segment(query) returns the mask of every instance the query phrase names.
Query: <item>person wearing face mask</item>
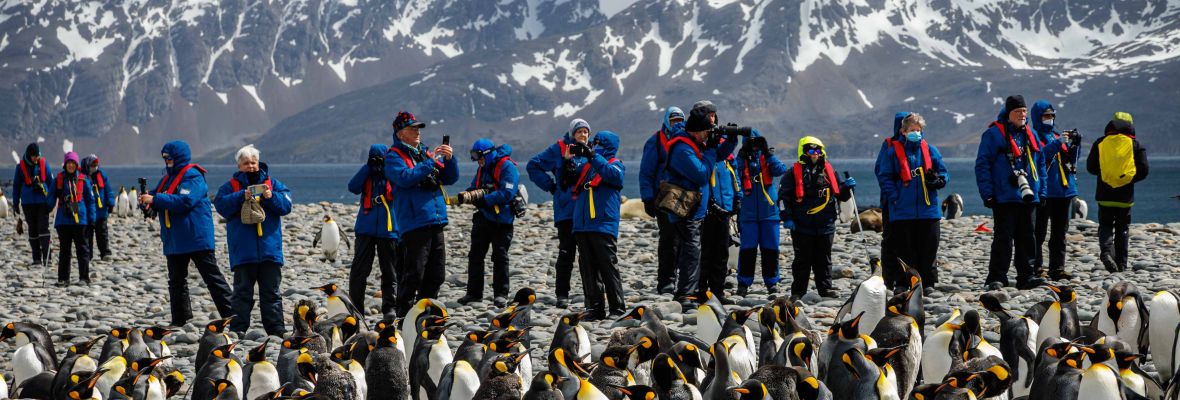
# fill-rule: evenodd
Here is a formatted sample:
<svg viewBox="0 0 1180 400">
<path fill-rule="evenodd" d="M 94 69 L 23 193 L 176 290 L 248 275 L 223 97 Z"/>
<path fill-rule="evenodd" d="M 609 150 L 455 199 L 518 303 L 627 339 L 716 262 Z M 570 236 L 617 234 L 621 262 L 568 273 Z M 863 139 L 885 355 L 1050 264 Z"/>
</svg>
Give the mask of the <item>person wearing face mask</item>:
<svg viewBox="0 0 1180 400">
<path fill-rule="evenodd" d="M 204 169 L 191 161 L 191 150 L 187 143 L 178 140 L 166 143 L 160 152 L 166 168 L 156 188 L 139 196 L 139 201 L 144 209 L 154 211 L 160 223 L 160 237 L 167 262 L 169 293 L 173 326 L 182 326 L 193 317 L 187 281 L 189 262 L 194 264 L 206 285 L 220 316 L 226 318 L 234 314 L 230 304 L 231 290 L 217 264 L 215 253 L 214 229 Z"/>
<path fill-rule="evenodd" d="M 938 274 L 934 264 L 940 241 L 940 222 L 942 215 L 938 190 L 945 187 L 950 177 L 942 158 L 937 148 L 926 141 L 924 136 L 925 122 L 923 117 L 916 113 L 897 113 L 894 124 L 897 135 L 889 140 L 887 151 L 880 154 L 876 166 L 876 176 L 888 209 L 887 229 L 891 236 L 890 246 L 897 257 L 919 273 L 928 295 L 938 282 Z M 896 291 L 900 287 L 908 288 L 908 282 L 889 281 Z"/>
<path fill-rule="evenodd" d="M 100 254 L 100 259 L 108 260 L 110 253 L 108 228 L 107 221 L 114 203 L 115 195 L 113 188 L 108 184 L 106 175 L 100 166 L 100 161 L 97 155 L 92 154 L 82 159 L 82 170 L 87 176 L 96 200 L 96 206 L 95 221 L 93 225 L 88 227 L 85 235 L 92 257 L 96 249 Z"/>
<path fill-rule="evenodd" d="M 783 226 L 790 231 L 794 256 L 792 271 L 791 297 L 796 300 L 806 294 L 810 272 L 814 274 L 817 292 L 823 297 L 835 297 L 831 279 L 831 250 L 836 227 L 835 223 L 838 209 L 837 201 L 847 201 L 851 196 L 851 191 L 856 185 L 856 181 L 850 177 L 842 181 L 838 180 L 836 171 L 828 161 L 824 144 L 817 138 L 808 136 L 799 139 L 797 161 L 791 165 L 781 180 L 778 201 Z"/>
<path fill-rule="evenodd" d="M 577 174 L 588 160 L 584 155 L 590 152 L 589 144 L 590 125 L 584 119 L 574 119 L 569 124 L 569 129 L 561 139 L 530 159 L 526 166 L 529 178 L 533 183 L 543 190 L 553 195 L 553 218 L 558 234 L 558 253 L 555 267 L 556 271 L 556 305 L 559 309 L 568 307 L 569 301 L 570 282 L 577 250 L 576 241 L 573 234 L 573 207 L 572 190 L 577 180 Z"/>
<path fill-rule="evenodd" d="M 387 180 L 393 183 L 393 194 L 397 224 L 400 230 L 402 261 L 399 265 L 396 306 L 398 314 L 404 316 L 418 300 L 426 298 L 437 298 L 442 284 L 445 280 L 446 252 L 444 230 L 448 223 L 446 193 L 443 187 L 458 182 L 458 166 L 451 147 L 447 144 L 440 145 L 431 150 L 421 141 L 421 131 L 427 124 L 418 121 L 412 113 L 401 111 L 395 118 L 392 124 L 394 131 L 394 142 L 385 158 L 384 172 Z"/>
<path fill-rule="evenodd" d="M 1065 242 L 1073 199 L 1077 196 L 1076 163 L 1080 149 L 1079 137 L 1073 131 L 1060 132 L 1055 128 L 1056 112 L 1052 104 L 1045 100 L 1039 100 L 1030 108 L 1032 127 L 1042 144 L 1041 151 L 1046 167 L 1047 178 L 1043 183 L 1047 188 L 1046 197 L 1042 198 L 1036 213 L 1036 267 L 1038 272 L 1043 271 L 1045 259 L 1042 247 L 1048 236 L 1049 265 L 1048 277 L 1053 280 L 1067 280 L 1073 277 L 1065 268 L 1066 247 Z"/>
<path fill-rule="evenodd" d="M 24 155 L 18 164 L 13 180 L 13 209 L 18 216 L 23 212 L 28 225 L 28 234 L 33 265 L 45 265 L 50 249 L 49 214 L 54 205 L 51 192 L 54 186 L 53 178 L 54 174 L 41 154 L 37 143 L 30 143 L 26 148 Z"/>
<path fill-rule="evenodd" d="M 60 171 L 54 180 L 54 198 L 57 204 L 57 213 L 55 217 L 55 226 L 60 242 L 57 286 L 63 287 L 69 284 L 71 255 L 71 247 L 74 248 L 78 263 L 80 281 L 89 286 L 90 282 L 89 267 L 90 251 L 85 240 L 85 233 L 88 226 L 93 226 L 95 219 L 95 200 L 93 191 L 85 173 L 81 171 L 77 154 L 71 151 L 65 154 L 62 173 Z"/>
<path fill-rule="evenodd" d="M 365 310 L 366 289 L 368 277 L 372 271 L 374 257 L 378 262 L 382 299 L 381 314 L 388 314 L 395 309 L 396 280 L 395 267 L 399 262 L 398 244 L 399 234 L 396 218 L 393 208 L 392 184 L 384 177 L 384 159 L 389 147 L 383 144 L 373 144 L 369 147 L 366 164 L 360 167 L 348 184 L 348 188 L 351 193 L 362 196 L 354 227 L 355 237 L 353 246 L 355 253 L 350 268 L 348 293 L 357 310 Z"/>
<path fill-rule="evenodd" d="M 624 164 L 615 157 L 620 142 L 617 135 L 609 131 L 601 131 L 595 134 L 592 152 L 587 152 L 588 148 L 578 148 L 579 155 L 589 160 L 580 169 L 577 180 L 572 189 L 571 197 L 574 202 L 573 229 L 579 252 L 579 269 L 585 296 L 585 307 L 589 314 L 584 320 L 593 321 L 607 318 L 616 319 L 622 316 L 626 310 L 621 278 L 617 265 L 617 242 L 620 217 L 620 195 L 624 182 Z"/>
<path fill-rule="evenodd" d="M 768 298 L 774 299 L 777 295 L 777 284 L 780 280 L 779 265 L 779 248 L 780 244 L 779 229 L 781 216 L 778 207 L 780 195 L 775 183 L 776 178 L 788 173 L 788 166 L 780 161 L 769 146 L 766 138 L 754 129 L 751 136 L 746 138 L 737 158 L 737 168 L 741 183 L 740 190 L 743 201 L 738 216 L 741 231 L 737 278 L 738 284 L 737 295 L 745 297 L 754 280 L 755 263 L 760 253 L 761 259 L 762 281 L 766 285 Z M 795 231 L 794 223 L 788 218 L 788 229 Z"/>
<path fill-rule="evenodd" d="M 676 258 L 675 235 L 666 213 L 660 210 L 656 202 L 660 184 L 667 180 L 667 144 L 672 138 L 672 126 L 684 121 L 684 113 L 679 107 L 669 106 L 664 112 L 660 130 L 649 137 L 644 146 L 639 175 L 640 196 L 646 213 L 657 220 L 659 240 L 657 254 L 658 262 L 656 288 L 658 294 L 673 294 L 676 275 Z"/>
<path fill-rule="evenodd" d="M 470 186 L 456 197 L 460 204 L 472 204 L 478 209 L 472 218 L 471 237 L 471 246 L 468 257 L 468 276 L 466 294 L 458 300 L 462 305 L 483 300 L 485 256 L 491 246 L 493 269 L 493 302 L 496 307 L 503 307 L 507 304 L 510 288 L 508 252 L 513 240 L 513 228 L 516 212 L 513 202 L 519 191 L 519 171 L 510 156 L 513 149 L 505 144 L 496 147 L 490 139 L 482 138 L 474 142 L 470 151 L 471 159 L 479 166 Z"/>
<path fill-rule="evenodd" d="M 975 164 L 975 174 L 977 186 L 985 207 L 992 209 L 994 222 L 994 234 L 990 253 L 989 270 L 985 285 L 988 290 L 997 290 L 1009 284 L 1007 273 L 1010 264 L 1016 264 L 1016 287 L 1022 290 L 1036 288 L 1047 282 L 1036 275 L 1035 263 L 1036 251 L 1035 229 L 1033 215 L 1035 207 L 1046 194 L 1048 186 L 1043 183 L 1047 178 L 1046 168 L 1039 142 L 1028 123 L 1028 109 L 1022 96 L 1014 95 L 1006 98 L 1004 106 L 997 118 L 982 135 Z"/>
<path fill-rule="evenodd" d="M 239 332 L 241 337 L 250 326 L 251 314 L 254 304 L 254 289 L 258 288 L 259 307 L 266 335 L 281 337 L 286 331 L 282 311 L 282 299 L 279 291 L 284 261 L 282 238 L 282 218 L 291 212 L 292 204 L 288 188 L 280 181 L 270 175 L 267 164 L 260 162 L 260 152 L 252 145 L 247 145 L 238 150 L 235 158 L 239 168 L 229 181 L 221 186 L 213 202 L 216 210 L 225 220 L 231 270 L 234 277 L 234 287 L 232 301 L 235 317 L 230 324 L 230 329 Z M 252 206 L 247 202 L 254 202 L 261 207 L 264 217 L 260 223 L 245 223 Z"/>
</svg>

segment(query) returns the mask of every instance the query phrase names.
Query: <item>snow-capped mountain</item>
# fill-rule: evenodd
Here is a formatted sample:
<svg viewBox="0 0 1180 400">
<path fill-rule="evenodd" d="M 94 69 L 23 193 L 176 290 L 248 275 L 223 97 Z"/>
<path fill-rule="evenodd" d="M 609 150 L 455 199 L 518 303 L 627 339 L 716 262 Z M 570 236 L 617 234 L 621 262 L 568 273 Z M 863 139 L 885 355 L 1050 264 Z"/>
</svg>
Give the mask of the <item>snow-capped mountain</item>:
<svg viewBox="0 0 1180 400">
<path fill-rule="evenodd" d="M 74 146 L 102 149 L 112 161 L 146 161 L 167 138 L 190 138 L 199 152 L 223 153 L 245 142 L 257 142 L 273 161 L 344 161 L 356 158 L 369 142 L 389 142 L 389 123 L 396 110 L 411 110 L 463 144 L 481 135 L 512 142 L 521 151 L 543 147 L 576 115 L 623 135 L 625 151 L 633 153 L 659 124 L 660 108 L 710 98 L 720 105 L 722 119 L 756 126 L 786 146 L 805 133 L 823 136 L 839 155 L 870 157 L 887 131 L 894 111 L 909 110 L 927 114 L 929 138 L 953 155 L 968 155 L 1005 95 L 1017 93 L 1058 103 L 1062 122 L 1094 136 L 1114 109 L 1135 113 L 1142 140 L 1158 152 L 1180 152 L 1180 147 L 1145 132 L 1170 132 L 1179 126 L 1173 114 L 1180 104 L 1180 4 L 1174 1 L 794 0 L 437 0 L 254 0 L 5 1 L 0 10 L 0 152 L 19 152 L 28 141 L 43 139 L 49 148 Z"/>
</svg>

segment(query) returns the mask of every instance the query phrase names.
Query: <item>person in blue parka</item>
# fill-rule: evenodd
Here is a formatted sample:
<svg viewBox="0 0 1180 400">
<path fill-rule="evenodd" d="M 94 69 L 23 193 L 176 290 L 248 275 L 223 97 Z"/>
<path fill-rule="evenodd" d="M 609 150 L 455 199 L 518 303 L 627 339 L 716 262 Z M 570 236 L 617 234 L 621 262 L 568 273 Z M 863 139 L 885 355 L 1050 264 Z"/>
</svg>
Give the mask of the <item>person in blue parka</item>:
<svg viewBox="0 0 1180 400">
<path fill-rule="evenodd" d="M 85 174 L 81 169 L 78 155 L 72 151 L 65 154 L 62 171 L 58 173 L 54 180 L 53 198 L 58 207 L 55 219 L 55 226 L 60 241 L 58 267 L 58 287 L 69 285 L 71 254 L 71 247 L 74 248 L 78 264 L 80 281 L 87 285 L 90 284 L 89 266 L 90 251 L 85 239 L 86 230 L 96 222 L 95 195 Z"/>
<path fill-rule="evenodd" d="M 536 186 L 553 195 L 553 220 L 558 232 L 558 251 L 556 263 L 556 305 L 559 309 L 568 307 L 569 301 L 570 281 L 577 252 L 577 248 L 573 233 L 573 212 L 572 189 L 577 177 L 578 172 L 587 161 L 585 157 L 577 156 L 570 152 L 570 148 L 589 144 L 590 126 L 585 120 L 575 119 L 570 122 L 568 131 L 558 141 L 530 159 L 526 166 L 529 178 Z"/>
<path fill-rule="evenodd" d="M 997 290 L 1009 284 L 1007 273 L 1010 264 L 1015 263 L 1017 288 L 1022 290 L 1035 288 L 1044 284 L 1045 280 L 1036 276 L 1035 261 L 1034 208 L 1046 194 L 1047 188 L 1043 183 L 1047 178 L 1045 165 L 1039 142 L 1028 123 L 1028 109 L 1022 96 L 1015 95 L 1006 98 L 1004 107 L 995 120 L 982 135 L 975 164 L 976 183 L 984 206 L 993 210 L 994 228 L 986 286 L 988 290 Z"/>
<path fill-rule="evenodd" d="M 707 214 L 701 224 L 701 248 L 700 275 L 696 298 L 706 298 L 706 291 L 710 292 L 723 304 L 734 304 L 724 293 L 724 285 L 729 266 L 729 248 L 735 244 L 731 234 L 731 218 L 738 212 L 742 198 L 739 189 L 739 175 L 735 168 L 733 155 L 716 163 L 709 179 L 709 192 L 704 200 L 709 202 Z"/>
<path fill-rule="evenodd" d="M 623 186 L 625 169 L 623 163 L 615 157 L 620 144 L 619 136 L 609 131 L 600 131 L 594 135 L 592 152 L 587 146 L 575 146 L 571 148 L 577 156 L 586 158 L 589 162 L 583 166 L 572 189 L 571 196 L 574 202 L 573 213 L 573 230 L 579 253 L 579 270 L 586 302 L 585 307 L 589 314 L 584 320 L 601 320 L 608 317 L 613 319 L 622 317 L 626 309 L 620 273 L 617 267 L 617 240 L 619 231 L 621 192 Z"/>
<path fill-rule="evenodd" d="M 890 210 L 887 223 L 894 254 L 919 273 L 928 295 L 938 282 L 938 274 L 934 264 L 940 241 L 940 224 L 942 213 L 938 190 L 945 187 L 950 177 L 939 150 L 924 139 L 925 119 L 917 113 L 898 113 L 894 125 L 900 127 L 896 136 L 889 141 L 887 149 L 880 154 L 875 169 L 877 178 L 886 206 Z M 898 282 L 886 282 L 896 287 Z M 902 286 L 910 287 L 906 281 Z"/>
<path fill-rule="evenodd" d="M 446 253 L 444 230 L 448 223 L 446 192 L 443 186 L 455 184 L 458 180 L 458 164 L 449 144 L 438 145 L 432 152 L 421 140 L 421 129 L 427 126 L 410 113 L 402 111 L 393 120 L 394 142 L 385 158 L 385 176 L 393 185 L 394 208 L 401 239 L 402 262 L 398 265 L 397 314 L 404 316 L 419 299 L 436 298 L 445 279 Z"/>
<path fill-rule="evenodd" d="M 471 158 L 479 167 L 468 189 L 457 196 L 460 204 L 472 204 L 478 209 L 472 217 L 471 246 L 468 257 L 468 278 L 465 296 L 458 300 L 463 304 L 483 300 L 483 291 L 485 258 L 490 246 L 492 251 L 493 275 L 493 302 L 496 307 L 503 307 L 507 304 L 510 288 L 508 252 L 513 239 L 513 225 L 515 218 L 514 200 L 519 192 L 519 172 L 514 161 L 510 158 L 512 150 L 506 143 L 496 147 L 490 139 L 482 138 L 474 142 L 470 151 Z"/>
<path fill-rule="evenodd" d="M 792 297 L 797 299 L 806 294 L 810 272 L 814 275 L 816 289 L 820 296 L 830 298 L 836 296 L 831 280 L 831 252 L 838 209 L 838 201 L 847 201 L 851 196 L 851 191 L 857 184 L 851 177 L 840 182 L 835 169 L 830 164 L 824 145 L 818 138 L 807 136 L 799 140 L 796 162 L 792 163 L 781 180 L 779 195 L 779 205 L 783 226 L 790 231 L 794 256 L 792 264 Z"/>
<path fill-rule="evenodd" d="M 18 216 L 23 212 L 27 224 L 29 241 L 34 265 L 44 265 L 47 261 L 50 249 L 49 214 L 52 210 L 54 205 L 51 192 L 54 186 L 52 170 L 41 154 L 38 143 L 30 143 L 26 148 L 24 155 L 18 164 L 13 180 L 13 205 L 14 211 Z"/>
<path fill-rule="evenodd" d="M 172 326 L 182 326 L 193 317 L 187 281 L 189 261 L 194 264 L 209 290 L 213 302 L 222 318 L 233 315 L 230 300 L 231 290 L 219 268 L 215 256 L 214 229 L 204 169 L 191 161 L 191 151 L 188 144 L 179 140 L 166 143 L 161 150 L 166 169 L 156 188 L 139 196 L 139 202 L 145 210 L 154 212 L 161 225 L 160 235 L 167 264 Z"/>
<path fill-rule="evenodd" d="M 778 262 L 780 241 L 779 228 L 780 215 L 777 206 L 779 195 L 774 180 L 786 173 L 789 168 L 775 156 L 766 139 L 757 130 L 753 130 L 751 137 L 744 139 L 744 144 L 737 157 L 737 167 L 741 182 L 742 206 L 738 218 L 740 230 L 740 249 L 738 255 L 737 295 L 746 296 L 749 288 L 754 282 L 755 263 L 760 251 L 763 283 L 766 284 L 768 296 L 773 299 L 777 294 L 776 286 L 780 279 Z"/>
<path fill-rule="evenodd" d="M 661 128 L 648 138 L 643 147 L 639 176 L 640 197 L 646 213 L 656 219 L 659 238 L 657 256 L 658 261 L 656 291 L 660 294 L 669 294 L 675 291 L 676 261 L 675 233 L 666 213 L 659 209 L 656 199 L 661 183 L 667 179 L 667 147 L 673 133 L 672 126 L 685 120 L 684 112 L 678 107 L 672 106 L 666 108 L 661 121 Z"/>
<path fill-rule="evenodd" d="M 352 193 L 361 196 L 360 203 L 354 226 L 354 257 L 350 267 L 348 292 L 354 306 L 359 310 L 365 310 L 366 289 L 368 277 L 372 271 L 374 257 L 378 262 L 382 300 L 381 313 L 387 314 L 395 310 L 396 278 L 395 267 L 399 262 L 398 244 L 399 234 L 396 218 L 393 208 L 392 184 L 384 176 L 385 156 L 389 148 L 383 144 L 372 144 L 368 150 L 366 164 L 360 167 L 348 184 L 348 190 Z"/>
<path fill-rule="evenodd" d="M 269 175 L 267 164 L 260 162 L 260 152 L 251 144 L 238 150 L 236 158 L 239 170 L 227 182 L 220 187 L 214 201 L 215 209 L 225 220 L 231 270 L 234 277 L 234 292 L 232 298 L 235 317 L 230 324 L 230 329 L 243 334 L 250 326 L 250 316 L 254 303 L 254 287 L 258 287 L 259 307 L 266 335 L 281 337 L 286 332 L 280 290 L 283 263 L 282 218 L 291 212 L 292 204 L 288 188 L 280 181 Z M 249 208 L 248 202 L 257 202 L 266 217 L 259 223 L 244 223 L 244 214 Z"/>
<path fill-rule="evenodd" d="M 106 260 L 110 254 L 109 244 L 108 221 L 115 203 L 115 194 L 113 188 L 109 183 L 106 174 L 101 168 L 101 163 L 97 155 L 92 154 L 82 159 L 82 170 L 87 176 L 92 190 L 95 194 L 96 208 L 95 221 L 85 234 L 92 259 L 96 251 L 101 259 Z"/>
<path fill-rule="evenodd" d="M 1065 268 L 1066 249 L 1065 238 L 1070 218 L 1070 212 L 1074 198 L 1078 195 L 1076 173 L 1076 167 L 1080 151 L 1080 138 L 1075 131 L 1059 132 L 1056 128 L 1056 112 L 1051 103 L 1046 100 L 1038 100 L 1030 109 L 1032 127 L 1041 142 L 1041 151 L 1046 170 L 1046 179 L 1043 183 L 1046 188 L 1046 196 L 1042 200 L 1036 212 L 1036 259 L 1035 266 L 1038 272 L 1043 271 L 1045 259 L 1042 248 L 1047 237 L 1049 254 L 1048 277 L 1054 280 L 1069 280 L 1073 277 Z"/>
</svg>

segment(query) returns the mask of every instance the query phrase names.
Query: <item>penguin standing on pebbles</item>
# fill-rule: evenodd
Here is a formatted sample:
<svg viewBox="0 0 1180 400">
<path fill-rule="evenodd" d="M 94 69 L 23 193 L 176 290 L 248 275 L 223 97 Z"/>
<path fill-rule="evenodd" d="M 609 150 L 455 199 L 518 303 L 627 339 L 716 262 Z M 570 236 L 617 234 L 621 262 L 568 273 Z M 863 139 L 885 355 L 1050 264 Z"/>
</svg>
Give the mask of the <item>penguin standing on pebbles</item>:
<svg viewBox="0 0 1180 400">
<path fill-rule="evenodd" d="M 321 250 L 326 260 L 334 264 L 342 242 L 350 248 L 350 241 L 344 231 L 330 215 L 325 215 L 322 220 L 323 223 L 320 230 L 316 232 L 313 240 L 312 247 L 315 248 L 322 242 Z"/>
<path fill-rule="evenodd" d="M 1172 382 L 1176 371 L 1180 368 L 1180 334 L 1180 294 L 1174 291 L 1158 291 L 1152 298 L 1150 306 L 1149 340 L 1151 344 L 1151 349 L 1150 353 L 1160 375 L 1161 382 Z"/>
<path fill-rule="evenodd" d="M 1054 293 L 1055 299 L 1049 306 L 1039 321 L 1039 329 L 1036 341 L 1038 347 L 1045 339 L 1060 337 L 1069 340 L 1075 339 L 1081 335 L 1081 330 L 1077 312 L 1077 293 L 1069 286 L 1045 285 Z"/>
<path fill-rule="evenodd" d="M 1148 306 L 1138 288 L 1132 283 L 1124 281 L 1115 284 L 1108 291 L 1102 307 L 1091 322 L 1090 327 L 1096 329 L 1106 335 L 1115 336 L 1131 345 L 1138 352 L 1146 353 L 1148 350 L 1147 341 L 1149 333 L 1148 325 L 1149 319 Z"/>
<path fill-rule="evenodd" d="M 370 351 L 366 363 L 366 384 L 370 399 L 384 399 L 403 400 L 409 398 L 411 394 L 407 372 L 407 364 L 402 353 L 397 348 L 398 339 L 396 335 L 398 328 L 394 325 L 389 325 L 380 331 L 378 339 L 374 349 Z"/>
<path fill-rule="evenodd" d="M 588 314 L 584 311 L 579 313 L 569 313 L 560 317 L 554 332 L 553 339 L 550 345 L 550 350 L 559 347 L 574 356 L 576 360 L 582 363 L 586 363 L 590 362 L 592 341 L 590 340 L 588 331 L 581 325 L 582 319 Z"/>
<path fill-rule="evenodd" d="M 437 392 L 443 371 L 447 365 L 452 363 L 453 357 L 445 336 L 446 325 L 439 325 L 427 328 L 423 330 L 411 355 L 408 369 L 411 394 L 414 400 L 429 399 L 430 395 Z"/>
<path fill-rule="evenodd" d="M 1029 394 L 1034 374 L 1035 361 L 1037 357 L 1037 348 L 1035 342 L 1039 329 L 1039 325 L 1031 319 L 1024 316 L 1015 316 L 1006 310 L 994 293 L 986 293 L 981 295 L 979 299 L 984 308 L 1000 319 L 1000 351 L 1004 360 L 1009 366 L 1014 377 L 1012 387 L 1012 393 L 1014 397 L 1024 396 Z"/>
<path fill-rule="evenodd" d="M 243 375 L 242 367 L 233 356 L 233 350 L 237 344 L 229 343 L 215 348 L 210 351 L 209 360 L 198 371 L 193 384 L 192 395 L 193 400 L 208 400 L 217 397 L 217 392 L 213 382 L 220 379 L 225 379 L 233 382 L 235 391 L 239 391 L 242 387 Z"/>
<path fill-rule="evenodd" d="M 194 367 L 198 372 L 203 367 L 208 359 L 210 354 L 214 349 L 230 343 L 231 341 L 229 337 L 226 333 L 226 328 L 234 316 L 231 316 L 226 318 L 212 321 L 206 324 L 202 337 L 199 340 Z"/>
<path fill-rule="evenodd" d="M 860 330 L 864 332 L 872 332 L 878 323 L 885 315 L 885 310 L 888 298 L 887 289 L 881 274 L 881 262 L 877 257 L 870 260 L 871 272 L 868 278 L 860 283 L 838 312 L 835 321 L 843 322 L 855 316 L 860 316 Z"/>
</svg>

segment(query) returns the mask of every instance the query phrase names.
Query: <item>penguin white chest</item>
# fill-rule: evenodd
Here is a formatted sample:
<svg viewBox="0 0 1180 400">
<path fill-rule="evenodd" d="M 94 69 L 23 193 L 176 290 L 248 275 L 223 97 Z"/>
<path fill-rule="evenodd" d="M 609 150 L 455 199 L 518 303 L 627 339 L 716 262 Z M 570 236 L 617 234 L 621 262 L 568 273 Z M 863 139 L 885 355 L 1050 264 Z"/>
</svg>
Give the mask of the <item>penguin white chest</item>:
<svg viewBox="0 0 1180 400">
<path fill-rule="evenodd" d="M 6 219 L 9 215 L 9 207 L 7 198 L 3 195 L 0 195 L 0 217 L 5 217 Z"/>
<path fill-rule="evenodd" d="M 463 361 L 456 363 L 453 371 L 453 383 L 451 389 L 451 400 L 471 400 L 474 396 L 480 385 L 478 374 L 469 363 Z"/>
<path fill-rule="evenodd" d="M 28 343 L 17 348 L 13 355 L 12 361 L 14 381 L 18 384 L 40 373 L 46 369 L 37 355 L 33 343 Z"/>
<path fill-rule="evenodd" d="M 246 399 L 253 399 L 263 394 L 276 390 L 281 386 L 277 369 L 274 364 L 267 361 L 264 361 L 253 364 L 251 372 L 250 381 L 250 387 L 247 388 Z"/>
<path fill-rule="evenodd" d="M 715 343 L 720 335 L 722 327 L 721 322 L 721 316 L 716 315 L 713 309 L 707 305 L 701 305 L 697 307 L 697 318 L 696 337 L 706 343 Z"/>
<path fill-rule="evenodd" d="M 1037 335 L 1037 348 L 1047 339 L 1061 337 L 1061 307 L 1060 303 L 1053 303 L 1045 313 L 1040 322 L 1040 328 Z"/>
<path fill-rule="evenodd" d="M 950 369 L 952 362 L 950 355 L 949 348 L 953 335 L 953 331 L 943 331 L 939 330 L 929 335 L 923 345 L 923 352 L 921 360 L 922 373 L 925 382 L 941 382 Z"/>
<path fill-rule="evenodd" d="M 1119 319 L 1116 323 L 1117 337 L 1122 340 L 1130 343 L 1137 348 L 1139 344 L 1139 339 L 1142 326 L 1142 322 L 1139 311 L 1139 305 L 1135 299 L 1132 297 L 1125 300 L 1123 309 Z"/>
<path fill-rule="evenodd" d="M 574 327 L 578 339 L 577 352 L 577 357 L 580 362 L 588 363 L 592 354 L 591 341 L 587 330 L 583 327 L 579 325 Z"/>
<path fill-rule="evenodd" d="M 356 386 L 356 399 L 367 399 L 367 383 L 364 368 L 359 362 L 352 360 L 349 364 L 347 370 L 353 378 Z"/>
<path fill-rule="evenodd" d="M 327 318 L 332 319 L 344 315 L 350 315 L 347 307 L 341 298 L 338 295 L 328 296 L 326 303 L 327 303 Z"/>
<path fill-rule="evenodd" d="M 1180 299 L 1169 291 L 1160 291 L 1151 300 L 1149 309 L 1150 313 L 1149 336 L 1151 354 L 1161 376 L 1161 381 L 1168 383 L 1177 367 L 1176 362 L 1177 355 L 1174 351 L 1180 351 L 1180 346 L 1177 346 L 1177 334 L 1175 327 L 1180 326 Z"/>
<path fill-rule="evenodd" d="M 453 356 L 447 342 L 446 337 L 442 337 L 432 345 L 429 354 L 429 365 L 428 376 L 436 385 L 440 381 L 444 367 L 452 362 Z"/>
<path fill-rule="evenodd" d="M 876 383 L 878 394 L 880 400 L 899 400 L 897 385 L 897 376 L 892 367 L 887 364 L 881 371 L 881 375 L 878 379 Z"/>
<path fill-rule="evenodd" d="M 227 365 L 227 372 L 226 379 L 233 383 L 240 399 L 242 397 L 244 388 L 243 387 L 243 371 L 241 365 L 231 359 Z"/>
<path fill-rule="evenodd" d="M 849 319 L 853 318 L 862 312 L 864 313 L 860 323 L 860 332 L 865 333 L 872 333 L 879 321 L 885 316 L 885 307 L 887 299 L 886 288 L 883 279 L 879 276 L 873 276 L 866 280 L 860 285 L 855 298 L 852 303 L 851 312 L 845 317 Z"/>
<path fill-rule="evenodd" d="M 1120 377 L 1123 384 L 1136 393 L 1142 396 L 1147 396 L 1147 388 L 1146 383 L 1143 377 L 1129 370 L 1120 371 Z"/>
<path fill-rule="evenodd" d="M 334 221 L 330 221 L 323 224 L 321 234 L 321 248 L 325 256 L 331 257 L 335 256 L 339 248 L 341 240 L 337 223 Z"/>
<path fill-rule="evenodd" d="M 1104 364 L 1096 364 L 1089 367 L 1083 374 L 1079 388 L 1078 400 L 1100 400 L 1121 399 L 1122 395 L 1120 391 L 1119 378 L 1115 372 L 1108 366 Z"/>
<path fill-rule="evenodd" d="M 0 398 L 9 398 L 9 391 L 7 383 L 3 375 L 0 375 Z"/>
</svg>

